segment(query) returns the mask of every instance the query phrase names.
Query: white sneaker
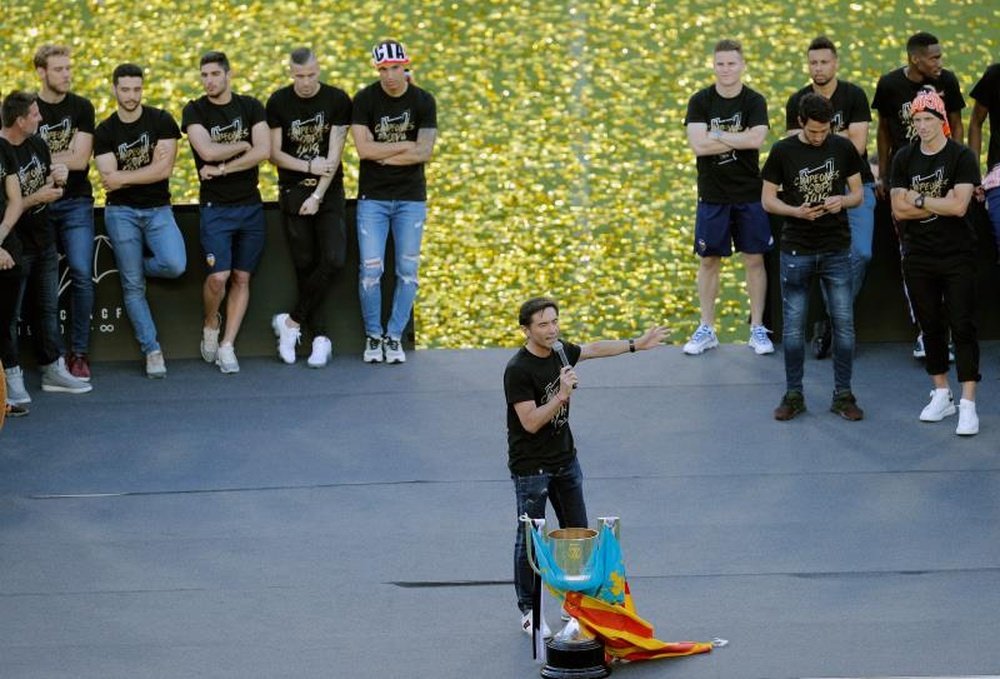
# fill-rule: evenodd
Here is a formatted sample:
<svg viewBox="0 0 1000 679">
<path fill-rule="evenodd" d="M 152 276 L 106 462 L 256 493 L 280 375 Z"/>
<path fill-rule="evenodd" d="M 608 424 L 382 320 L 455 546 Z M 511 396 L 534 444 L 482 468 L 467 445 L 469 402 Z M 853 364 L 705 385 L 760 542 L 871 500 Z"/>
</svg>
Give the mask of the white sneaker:
<svg viewBox="0 0 1000 679">
<path fill-rule="evenodd" d="M 32 399 L 26 389 L 23 377 L 23 371 L 19 365 L 14 367 L 5 369 L 5 374 L 7 402 L 13 405 L 22 405 L 31 403 Z"/>
<path fill-rule="evenodd" d="M 926 355 L 922 333 L 918 335 L 915 341 L 913 349 L 912 354 L 915 359 L 924 359 Z"/>
<path fill-rule="evenodd" d="M 383 338 L 383 344 L 385 351 L 385 358 L 387 363 L 392 364 L 400 364 L 406 362 L 406 356 L 401 344 L 401 340 L 387 336 Z"/>
<path fill-rule="evenodd" d="M 219 345 L 218 348 L 215 363 L 219 368 L 221 373 L 226 374 L 231 374 L 238 373 L 240 369 L 233 345 Z"/>
<path fill-rule="evenodd" d="M 311 368 L 321 368 L 326 366 L 332 355 L 332 343 L 328 337 L 322 336 L 318 336 L 313 339 L 312 347 L 312 351 L 307 361 L 307 365 Z"/>
<path fill-rule="evenodd" d="M 42 390 L 46 392 L 55 392 L 77 394 L 90 392 L 93 388 L 91 384 L 73 376 L 66 368 L 64 358 L 60 357 L 52 363 L 42 367 Z"/>
<path fill-rule="evenodd" d="M 711 326 L 701 324 L 683 348 L 683 353 L 690 355 L 699 355 L 710 349 L 717 347 L 719 344 L 715 331 Z"/>
<path fill-rule="evenodd" d="M 920 421 L 929 422 L 938 422 L 948 416 L 954 415 L 956 411 L 951 391 L 947 387 L 930 391 L 931 400 L 927 406 L 923 409 L 919 417 Z"/>
<path fill-rule="evenodd" d="M 301 340 L 301 329 L 298 327 L 291 327 L 286 324 L 290 314 L 284 313 L 276 314 L 272 319 L 272 328 L 278 340 L 277 348 L 280 359 L 285 363 L 290 365 L 295 363 L 296 357 L 296 346 Z"/>
<path fill-rule="evenodd" d="M 203 336 L 200 345 L 200 352 L 202 357 L 205 362 L 211 363 L 215 362 L 219 346 L 218 340 L 221 327 L 221 315 L 216 314 L 219 325 L 217 328 L 213 329 L 207 327 L 203 327 Z"/>
<path fill-rule="evenodd" d="M 145 369 L 147 377 L 151 379 L 161 379 L 165 377 L 167 372 L 164 357 L 161 350 L 155 350 L 146 355 L 146 365 Z"/>
<path fill-rule="evenodd" d="M 524 633 L 531 636 L 532 632 L 532 623 L 533 611 L 529 609 L 529 610 L 523 613 L 521 619 L 521 628 Z M 543 638 L 552 638 L 552 633 L 545 620 L 542 616 L 540 623 L 540 631 Z"/>
<path fill-rule="evenodd" d="M 956 435 L 969 436 L 977 434 L 979 430 L 979 420 L 976 411 L 976 406 L 975 401 L 970 401 L 965 399 L 961 399 L 959 405 L 959 413 L 958 424 L 956 430 Z"/>
<path fill-rule="evenodd" d="M 364 362 L 369 363 L 381 363 L 384 361 L 383 346 L 383 341 L 381 337 L 377 337 L 367 336 L 363 358 Z"/>
<path fill-rule="evenodd" d="M 747 345 L 754 349 L 756 355 L 762 355 L 774 353 L 774 345 L 767 335 L 770 331 L 760 324 L 756 326 L 751 326 L 750 335 Z"/>
</svg>

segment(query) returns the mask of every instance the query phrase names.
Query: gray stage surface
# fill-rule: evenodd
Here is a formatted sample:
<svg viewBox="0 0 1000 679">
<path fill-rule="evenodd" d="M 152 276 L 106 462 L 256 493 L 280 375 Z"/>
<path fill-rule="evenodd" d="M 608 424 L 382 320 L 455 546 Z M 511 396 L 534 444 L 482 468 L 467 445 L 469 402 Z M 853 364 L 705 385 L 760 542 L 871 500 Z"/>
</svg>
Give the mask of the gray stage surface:
<svg viewBox="0 0 1000 679">
<path fill-rule="evenodd" d="M 84 396 L 44 395 L 32 374 L 33 411 L 0 432 L 0 677 L 11 678 L 261 677 L 524 678 L 538 676 L 527 637 L 520 633 L 510 578 L 514 515 L 512 486 L 506 473 L 502 370 L 511 350 L 413 352 L 406 366 L 367 366 L 351 355 L 318 372 L 261 358 L 244 360 L 242 374 L 227 377 L 198 361 L 172 361 L 166 381 L 147 381 L 132 363 L 97 364 L 94 393 Z M 868 419 L 849 424 L 828 412 L 832 363 L 807 360 L 807 414 L 787 424 L 770 419 L 784 386 L 781 356 L 756 357 L 744 346 L 726 346 L 698 358 L 684 357 L 678 346 L 582 364 L 571 416 L 585 473 L 590 515 L 621 515 L 623 545 L 638 609 L 666 640 L 726 638 L 731 644 L 706 656 L 616 667 L 614 677 L 708 679 L 999 674 L 1000 661 L 1000 396 L 997 379 L 998 346 L 984 346 L 979 437 L 956 438 L 954 419 L 934 425 L 917 422 L 930 382 L 903 345 L 863 345 L 856 363 L 855 388 Z"/>
</svg>

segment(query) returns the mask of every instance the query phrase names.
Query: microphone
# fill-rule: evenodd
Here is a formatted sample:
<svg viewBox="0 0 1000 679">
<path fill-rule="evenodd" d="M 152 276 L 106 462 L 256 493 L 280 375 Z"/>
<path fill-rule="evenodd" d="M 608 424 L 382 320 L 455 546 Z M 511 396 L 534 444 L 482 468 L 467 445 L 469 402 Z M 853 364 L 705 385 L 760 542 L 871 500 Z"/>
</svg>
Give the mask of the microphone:
<svg viewBox="0 0 1000 679">
<path fill-rule="evenodd" d="M 551 348 L 557 355 L 563 368 L 570 367 L 570 363 L 564 349 L 562 342 L 557 340 L 552 344 Z M 574 384 L 572 389 L 576 389 L 578 385 Z"/>
</svg>

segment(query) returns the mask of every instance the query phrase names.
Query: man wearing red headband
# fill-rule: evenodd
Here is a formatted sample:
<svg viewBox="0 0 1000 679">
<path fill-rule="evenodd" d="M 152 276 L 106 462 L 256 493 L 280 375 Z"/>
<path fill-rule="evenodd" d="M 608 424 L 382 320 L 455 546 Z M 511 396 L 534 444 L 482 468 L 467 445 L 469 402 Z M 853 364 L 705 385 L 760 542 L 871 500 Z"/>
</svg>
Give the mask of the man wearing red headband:
<svg viewBox="0 0 1000 679">
<path fill-rule="evenodd" d="M 903 272 L 915 316 L 923 332 L 927 369 L 934 386 L 929 403 L 920 414 L 920 421 L 936 422 L 957 412 L 948 381 L 948 334 L 949 328 L 955 345 L 957 373 L 962 386 L 957 435 L 975 435 L 979 429 L 975 400 L 976 383 L 980 380 L 976 321 L 974 231 L 964 217 L 975 185 L 979 183 L 978 165 L 971 150 L 949 138 L 950 127 L 945 102 L 929 87 L 914 98 L 910 107 L 912 123 L 920 142 L 905 146 L 894 157 L 891 175 L 892 212 L 900 227 Z"/>
</svg>

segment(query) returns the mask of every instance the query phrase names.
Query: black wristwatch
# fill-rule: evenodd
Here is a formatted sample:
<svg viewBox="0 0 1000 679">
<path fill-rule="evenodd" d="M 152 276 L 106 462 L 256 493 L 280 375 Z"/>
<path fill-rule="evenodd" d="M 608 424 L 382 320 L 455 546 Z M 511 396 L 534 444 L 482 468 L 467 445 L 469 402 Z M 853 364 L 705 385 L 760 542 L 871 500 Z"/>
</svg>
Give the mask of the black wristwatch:
<svg viewBox="0 0 1000 679">
<path fill-rule="evenodd" d="M 921 193 L 915 198 L 914 203 L 915 207 L 922 209 L 924 208 L 925 200 L 925 195 Z"/>
</svg>

